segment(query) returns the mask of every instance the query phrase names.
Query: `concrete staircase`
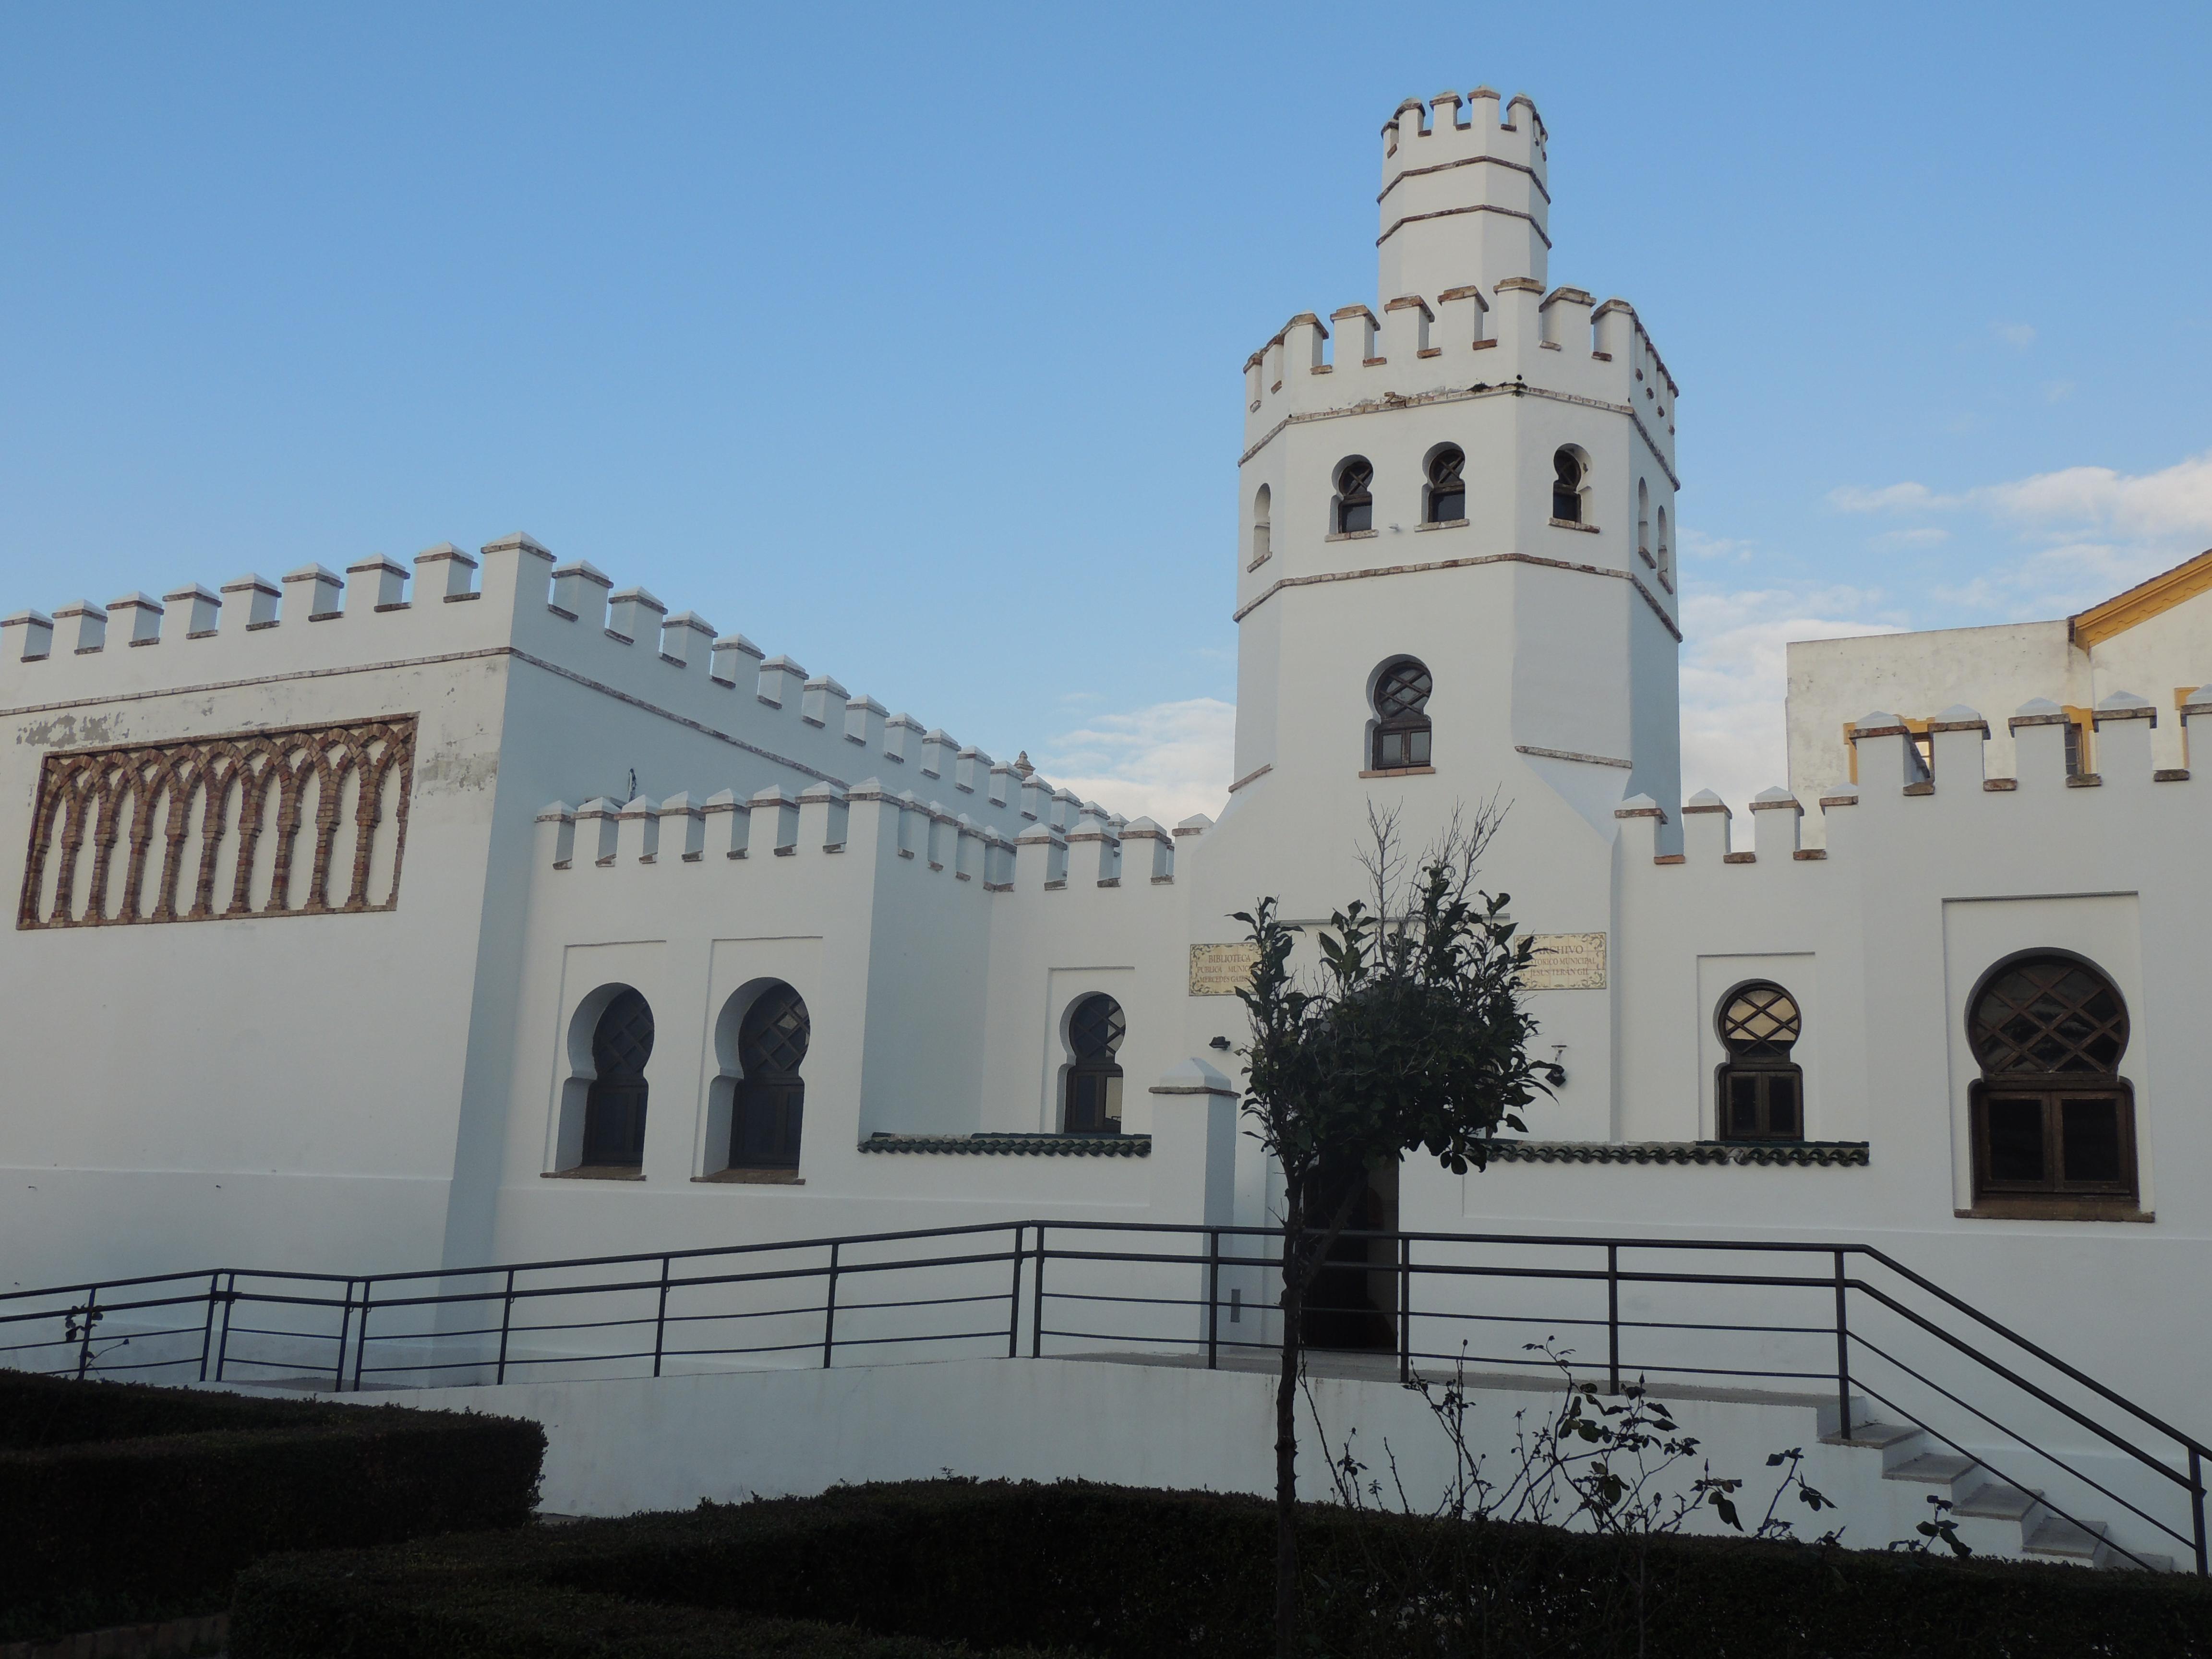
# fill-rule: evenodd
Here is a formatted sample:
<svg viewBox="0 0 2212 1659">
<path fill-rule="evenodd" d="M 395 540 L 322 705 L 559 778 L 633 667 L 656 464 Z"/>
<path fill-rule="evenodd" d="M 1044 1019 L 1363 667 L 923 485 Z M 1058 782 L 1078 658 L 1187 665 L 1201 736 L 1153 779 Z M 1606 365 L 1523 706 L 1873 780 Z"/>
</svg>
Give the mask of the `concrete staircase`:
<svg viewBox="0 0 2212 1659">
<path fill-rule="evenodd" d="M 2118 1548 L 2109 1541 L 2107 1522 L 2085 1517 L 2080 1524 L 2050 1508 L 2043 1492 L 2015 1486 L 1971 1457 L 1955 1453 L 1919 1428 L 1861 1420 L 1856 1402 L 1850 1437 L 1838 1436 L 1834 1409 L 1823 1410 L 1821 1443 L 1880 1454 L 1882 1480 L 1924 1487 L 1952 1505 L 1946 1518 L 1956 1524 L 1958 1539 L 1977 1553 L 2120 1570 L 2173 1571 L 2177 1564 L 2170 1555 Z"/>
</svg>

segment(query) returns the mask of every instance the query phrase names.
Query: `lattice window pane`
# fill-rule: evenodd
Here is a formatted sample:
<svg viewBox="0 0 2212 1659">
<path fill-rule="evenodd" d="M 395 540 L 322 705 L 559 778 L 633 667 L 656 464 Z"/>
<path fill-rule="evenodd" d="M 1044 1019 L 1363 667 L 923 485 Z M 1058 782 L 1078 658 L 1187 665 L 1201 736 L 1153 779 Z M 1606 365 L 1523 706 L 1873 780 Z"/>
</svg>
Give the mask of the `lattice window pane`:
<svg viewBox="0 0 2212 1659">
<path fill-rule="evenodd" d="M 1785 1056 L 1802 1033 L 1802 1015 L 1792 996 L 1779 986 L 1764 983 L 1744 987 L 1728 1002 L 1722 1017 L 1721 1036 L 1731 1054 L 1741 1058 Z"/>
<path fill-rule="evenodd" d="M 1097 994 L 1085 998 L 1073 1012 L 1070 1024 L 1070 1046 L 1078 1062 L 1111 1060 L 1125 1034 L 1125 1017 L 1120 1005 L 1111 997 Z"/>
<path fill-rule="evenodd" d="M 2050 957 L 2023 962 L 2004 971 L 1985 989 L 1975 1009 L 1970 1035 L 1984 1070 L 1993 1073 L 2114 1073 L 2125 1048 L 2129 1030 L 2124 1006 L 2114 988 L 2100 975 L 2070 959 Z"/>
<path fill-rule="evenodd" d="M 780 983 L 762 993 L 748 1010 L 739 1034 L 739 1061 L 748 1079 L 767 1075 L 793 1076 L 800 1070 L 811 1038 L 811 1020 L 806 1006 L 798 993 L 790 986 Z"/>
<path fill-rule="evenodd" d="M 653 1049 L 654 1038 L 653 1018 L 647 1001 L 636 990 L 626 988 L 616 996 L 603 1012 L 595 1029 L 592 1042 L 594 1067 L 600 1080 L 641 1078 Z"/>
</svg>

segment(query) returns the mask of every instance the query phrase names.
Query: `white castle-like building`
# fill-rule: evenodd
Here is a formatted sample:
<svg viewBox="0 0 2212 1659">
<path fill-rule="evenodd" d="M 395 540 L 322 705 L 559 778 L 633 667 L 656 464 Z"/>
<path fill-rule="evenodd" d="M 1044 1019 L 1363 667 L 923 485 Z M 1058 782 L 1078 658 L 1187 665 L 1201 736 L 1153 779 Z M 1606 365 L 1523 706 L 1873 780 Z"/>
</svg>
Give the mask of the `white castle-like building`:
<svg viewBox="0 0 2212 1659">
<path fill-rule="evenodd" d="M 2176 1412 L 2202 1366 L 2212 1190 L 2205 792 L 2187 753 L 2212 689 L 2212 553 L 2068 622 L 1792 647 L 1789 778 L 1740 818 L 1679 778 L 1676 381 L 1632 305 L 1552 281 L 1545 129 L 1531 101 L 1482 90 L 1405 104 L 1382 130 L 1377 301 L 1294 316 L 1246 362 L 1235 617 L 1240 638 L 1235 775 L 1220 821 L 1127 819 L 527 536 L 143 594 L 5 618 L 0 871 L 20 901 L 7 935 L 0 1257 L 15 1287 L 232 1262 L 353 1273 L 678 1249 L 1033 1216 L 1258 1224 L 1278 1190 L 1237 1115 L 1241 909 L 1264 894 L 1308 921 L 1357 896 L 1370 805 L 1396 812 L 1413 845 L 1493 794 L 1510 807 L 1483 873 L 1541 945 L 1529 994 L 1564 1081 L 1489 1170 L 1462 1176 L 1410 1158 L 1365 1218 L 1403 1229 L 1865 1238 Z"/>
</svg>

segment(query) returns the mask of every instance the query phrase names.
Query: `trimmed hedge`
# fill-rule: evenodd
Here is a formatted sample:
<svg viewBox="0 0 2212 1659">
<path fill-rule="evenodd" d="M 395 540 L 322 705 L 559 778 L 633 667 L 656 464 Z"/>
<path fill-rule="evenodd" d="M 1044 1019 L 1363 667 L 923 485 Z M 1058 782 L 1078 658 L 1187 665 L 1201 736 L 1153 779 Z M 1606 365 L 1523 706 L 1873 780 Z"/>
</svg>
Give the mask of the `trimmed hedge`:
<svg viewBox="0 0 2212 1659">
<path fill-rule="evenodd" d="M 822 1659 L 959 1651 L 950 1642 L 1004 1652 L 1019 1644 L 1125 1659 L 1175 1653 L 1264 1659 L 1272 1652 L 1272 1510 L 1256 1498 L 1096 1486 L 951 1481 L 841 1489 L 816 1498 L 776 1500 L 492 1536 L 440 1539 L 380 1552 L 275 1558 L 243 1575 L 233 1610 L 233 1659 L 686 1659 L 774 1653 Z M 1310 1650 L 1341 1656 L 1646 1654 L 1652 1659 L 2204 1659 L 2212 1654 L 2212 1590 L 2196 1579 L 1711 1539 L 1657 1539 L 1641 1555 L 1611 1541 L 1547 1528 L 1441 1523 L 1310 1507 L 1301 1520 Z M 1639 1578 L 1648 1616 L 1640 1632 L 1634 1603 Z M 869 1646 L 876 1638 L 917 1640 L 921 1646 Z"/>
<path fill-rule="evenodd" d="M 437 1532 L 520 1526 L 533 1510 L 544 1434 L 535 1423 L 395 1407 L 365 1407 L 0 1372 L 0 1639 L 40 1638 L 67 1632 L 221 1610 L 240 1567 L 272 1551 L 383 1544 Z"/>
</svg>

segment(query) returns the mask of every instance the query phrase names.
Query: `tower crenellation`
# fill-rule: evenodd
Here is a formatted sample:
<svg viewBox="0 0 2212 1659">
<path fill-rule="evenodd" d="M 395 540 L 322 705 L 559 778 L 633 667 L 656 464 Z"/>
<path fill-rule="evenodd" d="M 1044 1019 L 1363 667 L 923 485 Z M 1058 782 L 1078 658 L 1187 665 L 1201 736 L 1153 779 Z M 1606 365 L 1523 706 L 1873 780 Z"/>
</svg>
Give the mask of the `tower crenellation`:
<svg viewBox="0 0 2212 1659">
<path fill-rule="evenodd" d="M 1516 276 L 1546 281 L 1549 246 L 1546 132 L 1532 100 L 1519 94 L 1501 111 L 1496 91 L 1481 86 L 1463 104 L 1456 92 L 1439 93 L 1425 108 L 1419 100 L 1406 100 L 1384 127 L 1377 245 L 1383 297 L 1415 293 L 1431 298 L 1448 287 Z"/>
<path fill-rule="evenodd" d="M 1235 777 L 1282 770 L 1284 742 L 1334 717 L 1337 688 L 1282 672 L 1274 640 L 1304 626 L 1293 614 L 1316 606 L 1336 623 L 1330 646 L 1350 654 L 1332 671 L 1360 685 L 1395 651 L 1428 660 L 1437 647 L 1413 647 L 1400 605 L 1421 585 L 1420 608 L 1486 638 L 1486 708 L 1510 712 L 1484 740 L 1626 775 L 1620 780 L 1672 801 L 1679 792 L 1674 659 L 1680 637 L 1674 570 L 1675 386 L 1632 306 L 1552 278 L 1546 129 L 1532 100 L 1483 88 L 1401 103 L 1384 128 L 1374 299 L 1297 313 L 1247 360 L 1237 617 L 1247 629 Z M 1337 583 L 1392 582 L 1396 597 Z M 1451 676 L 1455 695 L 1473 695 L 1473 677 Z"/>
</svg>

